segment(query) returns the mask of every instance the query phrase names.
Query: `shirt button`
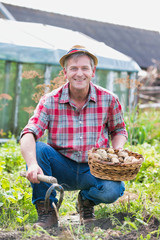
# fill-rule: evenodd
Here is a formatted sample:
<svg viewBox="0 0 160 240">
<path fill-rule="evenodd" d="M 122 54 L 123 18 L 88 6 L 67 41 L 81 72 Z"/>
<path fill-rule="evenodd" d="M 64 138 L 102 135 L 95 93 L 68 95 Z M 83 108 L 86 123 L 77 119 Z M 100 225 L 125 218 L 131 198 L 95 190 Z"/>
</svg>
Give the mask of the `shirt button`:
<svg viewBox="0 0 160 240">
<path fill-rule="evenodd" d="M 80 136 L 80 139 L 82 139 L 82 136 Z"/>
<path fill-rule="evenodd" d="M 77 155 L 79 158 L 81 154 L 80 150 L 77 154 Z"/>
</svg>

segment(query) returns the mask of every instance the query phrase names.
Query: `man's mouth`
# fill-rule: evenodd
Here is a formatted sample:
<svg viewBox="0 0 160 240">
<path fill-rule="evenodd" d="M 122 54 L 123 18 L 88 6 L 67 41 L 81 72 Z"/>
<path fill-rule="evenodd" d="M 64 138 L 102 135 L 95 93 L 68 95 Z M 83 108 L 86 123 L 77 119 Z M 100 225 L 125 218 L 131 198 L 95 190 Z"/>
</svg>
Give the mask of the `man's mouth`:
<svg viewBox="0 0 160 240">
<path fill-rule="evenodd" d="M 76 79 L 74 80 L 78 82 L 82 82 L 86 79 Z"/>
</svg>

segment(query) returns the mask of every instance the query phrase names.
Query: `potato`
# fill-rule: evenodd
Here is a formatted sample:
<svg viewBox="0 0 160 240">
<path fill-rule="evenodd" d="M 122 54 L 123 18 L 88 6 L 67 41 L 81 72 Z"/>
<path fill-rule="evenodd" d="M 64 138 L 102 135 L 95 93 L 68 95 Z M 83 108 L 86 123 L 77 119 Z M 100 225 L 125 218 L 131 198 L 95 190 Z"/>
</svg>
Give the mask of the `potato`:
<svg viewBox="0 0 160 240">
<path fill-rule="evenodd" d="M 115 163 L 119 163 L 119 162 L 118 158 L 113 158 L 112 157 L 111 162 Z"/>
<path fill-rule="evenodd" d="M 108 153 L 108 158 L 112 159 L 113 158 L 117 158 L 117 155 L 115 154 Z"/>
<path fill-rule="evenodd" d="M 108 157 L 108 156 L 107 152 L 103 149 L 99 149 L 95 152 L 98 153 L 101 157 L 103 159 L 107 159 Z"/>
<path fill-rule="evenodd" d="M 109 153 L 114 154 L 115 152 L 113 148 L 108 148 L 107 151 Z"/>
<path fill-rule="evenodd" d="M 128 153 L 122 150 L 123 151 L 119 151 L 118 154 L 119 157 L 124 157 L 122 158 L 128 157 Z"/>
<path fill-rule="evenodd" d="M 118 158 L 120 163 L 124 163 L 124 158 L 122 157 L 120 157 Z"/>
<path fill-rule="evenodd" d="M 93 158 L 97 159 L 101 159 L 101 156 L 97 153 L 93 153 Z"/>
<path fill-rule="evenodd" d="M 126 163 L 127 162 L 132 162 L 132 157 L 128 156 L 124 158 L 124 162 Z"/>
</svg>

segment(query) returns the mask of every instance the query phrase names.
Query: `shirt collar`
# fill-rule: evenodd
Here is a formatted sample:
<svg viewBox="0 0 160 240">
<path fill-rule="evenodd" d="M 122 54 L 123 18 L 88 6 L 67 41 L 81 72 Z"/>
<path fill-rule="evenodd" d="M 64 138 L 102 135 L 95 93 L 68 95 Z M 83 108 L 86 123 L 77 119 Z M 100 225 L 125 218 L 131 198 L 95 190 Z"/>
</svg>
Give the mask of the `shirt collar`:
<svg viewBox="0 0 160 240">
<path fill-rule="evenodd" d="M 65 103 L 69 102 L 69 82 L 67 82 L 62 88 L 62 94 L 61 94 L 59 102 L 61 103 Z M 90 100 L 96 102 L 97 100 L 96 90 L 94 85 L 91 81 L 90 83 L 90 91 L 88 99 L 90 102 Z"/>
<path fill-rule="evenodd" d="M 62 91 L 59 101 L 61 103 L 65 103 L 69 102 L 69 82 L 66 83 L 66 84 L 62 86 Z"/>
<path fill-rule="evenodd" d="M 95 86 L 91 81 L 90 84 L 90 92 L 89 97 L 90 99 L 88 100 L 91 100 L 95 102 L 97 101 L 97 96 Z"/>
</svg>

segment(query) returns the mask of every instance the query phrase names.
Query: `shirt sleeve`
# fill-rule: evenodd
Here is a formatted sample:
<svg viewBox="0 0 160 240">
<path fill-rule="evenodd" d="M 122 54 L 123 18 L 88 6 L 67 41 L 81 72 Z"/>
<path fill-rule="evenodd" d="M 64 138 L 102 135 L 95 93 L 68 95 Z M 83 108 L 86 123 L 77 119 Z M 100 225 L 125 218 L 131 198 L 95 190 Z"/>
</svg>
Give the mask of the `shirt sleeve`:
<svg viewBox="0 0 160 240">
<path fill-rule="evenodd" d="M 128 138 L 128 133 L 127 133 L 125 124 L 123 116 L 122 108 L 120 103 L 118 99 L 119 98 L 113 97 L 110 107 L 109 108 L 108 121 L 107 125 L 108 123 L 109 134 L 111 135 L 111 139 L 116 135 L 120 134 L 126 136 L 124 137 Z"/>
<path fill-rule="evenodd" d="M 44 132 L 48 127 L 48 117 L 46 103 L 46 98 L 44 95 L 41 99 L 34 112 L 34 114 L 29 120 L 27 125 L 25 126 L 20 135 L 20 139 L 24 134 L 29 133 L 33 133 L 34 136 L 36 140 L 40 138 L 43 134 Z"/>
</svg>

